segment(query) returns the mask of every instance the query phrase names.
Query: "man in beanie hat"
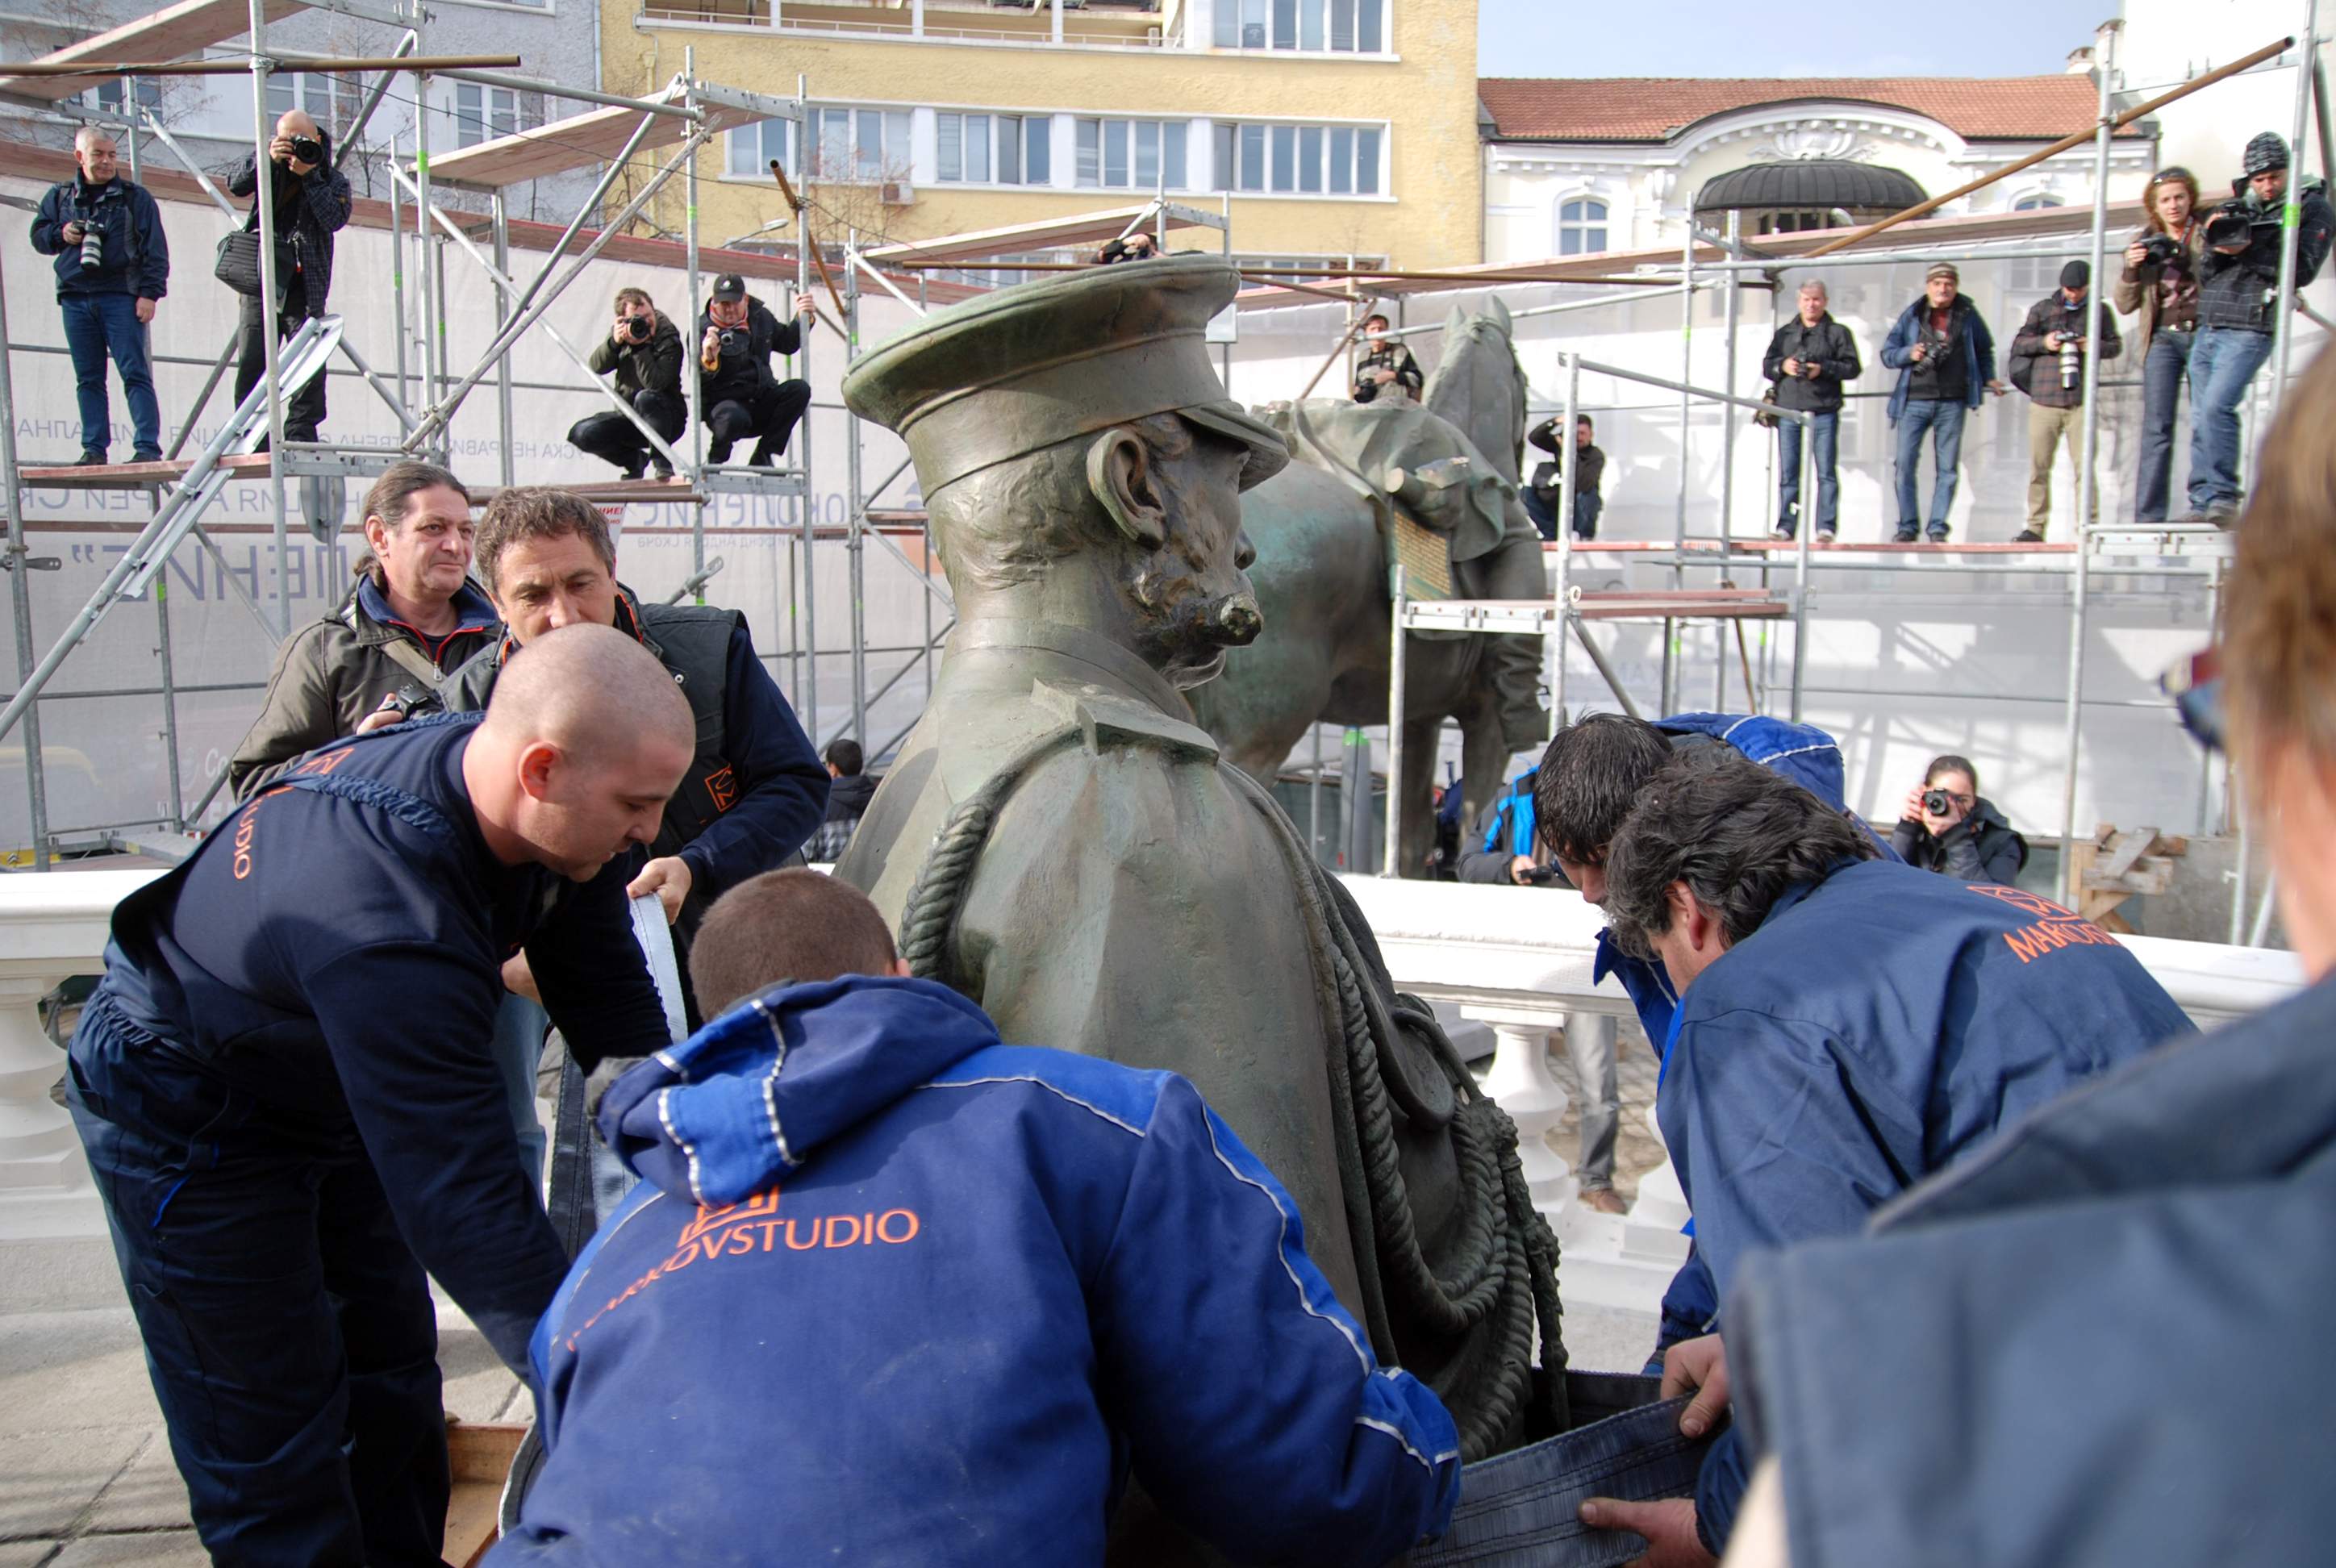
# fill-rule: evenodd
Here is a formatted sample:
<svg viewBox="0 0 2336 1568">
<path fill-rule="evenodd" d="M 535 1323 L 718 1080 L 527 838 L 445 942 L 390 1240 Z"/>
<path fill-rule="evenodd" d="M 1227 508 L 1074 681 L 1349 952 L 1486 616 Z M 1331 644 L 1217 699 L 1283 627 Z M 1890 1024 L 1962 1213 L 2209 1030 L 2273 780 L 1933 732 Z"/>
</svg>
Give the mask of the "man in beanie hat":
<svg viewBox="0 0 2336 1568">
<path fill-rule="evenodd" d="M 2286 141 L 2275 131 L 2263 131 L 2248 141 L 2232 196 L 2208 217 L 2198 300 L 2198 326 L 2189 366 L 2193 427 L 2188 484 L 2192 520 L 2230 525 L 2239 510 L 2240 431 L 2236 410 L 2274 345 L 2274 317 L 2285 226 L 2296 231 L 2295 287 L 2299 292 L 2314 279 L 2329 253 L 2335 219 L 2321 179 L 2308 172 L 2290 190 L 2290 151 Z"/>
<path fill-rule="evenodd" d="M 2088 336 L 2090 268 L 2086 260 L 2073 258 L 2061 269 L 2059 288 L 2030 308 L 2010 347 L 2009 379 L 2032 400 L 2029 419 L 2030 463 L 2026 528 L 2015 537 L 2016 542 L 2042 542 L 2049 522 L 2052 472 L 2059 443 L 2066 434 L 2073 462 L 2081 461 L 2084 355 L 2092 347 Z M 2103 309 L 2098 312 L 2101 330 L 2100 358 L 2103 363 L 2118 357 L 2122 345 L 2113 316 Z M 2087 523 L 2098 520 L 2098 489 L 2096 482 Z"/>
<path fill-rule="evenodd" d="M 1260 631 L 1239 496 L 1289 462 L 1281 438 L 1228 398 L 1206 355 L 1202 327 L 1237 292 L 1236 272 L 1219 258 L 1183 255 L 1062 275 L 988 294 L 927 317 L 855 363 L 842 389 L 853 413 L 900 433 L 913 459 L 959 617 L 932 698 L 869 806 L 835 874 L 871 894 L 915 974 L 942 981 L 988 1011 L 1007 1037 L 1185 1075 L 1292 1193 L 1311 1256 L 1383 1356 L 1422 1372 L 1453 1412 L 1470 1458 L 1516 1441 L 1532 1399 L 1523 1392 L 1547 1237 L 1528 1205 L 1504 1198 L 1454 1151 L 1475 1143 L 1513 1161 L 1514 1131 L 1450 1063 L 1448 1046 L 1393 999 L 1369 932 L 1270 796 L 1195 725 L 1184 696 Z M 1458 1313 L 1425 1296 L 1475 1271 L 1496 1299 L 1489 1310 Z M 1392 1222 L 1422 1242 L 1384 1262 L 1373 1241 Z M 1477 1223 L 1502 1238 L 1491 1253 L 1468 1244 Z M 1380 1094 L 1406 1107 L 1391 1125 Z"/>
<path fill-rule="evenodd" d="M 1949 532 L 1948 516 L 1957 490 L 1961 443 L 1966 414 L 1980 405 L 1984 391 L 2002 394 L 2006 385 L 1996 378 L 1991 332 L 1972 304 L 1959 294 L 1959 270 L 1950 263 L 1938 262 L 1926 271 L 1924 297 L 1908 307 L 1896 320 L 1881 352 L 1882 362 L 1900 374 L 1888 403 L 1888 418 L 1896 431 L 1897 543 L 1913 542 L 1922 531 L 1923 514 L 1915 485 L 1923 433 L 1931 434 L 1935 471 L 1928 515 L 1928 537 L 1932 543 L 1944 543 Z"/>
</svg>

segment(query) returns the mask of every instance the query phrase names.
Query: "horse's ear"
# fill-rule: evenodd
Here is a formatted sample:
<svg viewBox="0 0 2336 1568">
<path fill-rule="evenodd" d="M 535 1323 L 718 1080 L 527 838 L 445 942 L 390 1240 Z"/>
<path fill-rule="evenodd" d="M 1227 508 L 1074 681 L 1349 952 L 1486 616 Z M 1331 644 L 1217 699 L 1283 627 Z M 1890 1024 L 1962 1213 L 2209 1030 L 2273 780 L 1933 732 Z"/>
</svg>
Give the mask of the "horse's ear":
<svg viewBox="0 0 2336 1568">
<path fill-rule="evenodd" d="M 1513 320 L 1511 313 L 1504 301 L 1497 296 L 1490 296 L 1487 299 L 1484 313 L 1498 322 L 1505 335 L 1513 330 Z"/>
<path fill-rule="evenodd" d="M 1151 452 L 1139 433 L 1124 426 L 1114 426 L 1099 435 L 1087 450 L 1086 472 L 1090 490 L 1128 539 L 1147 550 L 1158 550 L 1164 544 L 1166 516 L 1151 473 Z"/>
<path fill-rule="evenodd" d="M 1449 311 L 1445 324 L 1444 337 L 1447 345 L 1459 342 L 1465 334 L 1470 313 L 1462 306 L 1455 304 Z"/>
</svg>

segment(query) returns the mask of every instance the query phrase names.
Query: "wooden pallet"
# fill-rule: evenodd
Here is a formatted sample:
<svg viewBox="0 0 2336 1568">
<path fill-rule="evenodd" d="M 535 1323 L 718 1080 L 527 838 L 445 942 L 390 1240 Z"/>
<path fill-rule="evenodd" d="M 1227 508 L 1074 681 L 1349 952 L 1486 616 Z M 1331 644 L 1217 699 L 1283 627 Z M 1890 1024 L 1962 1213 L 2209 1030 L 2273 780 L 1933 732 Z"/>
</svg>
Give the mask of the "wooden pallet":
<svg viewBox="0 0 2336 1568">
<path fill-rule="evenodd" d="M 2106 823 L 2098 825 L 2093 839 L 2074 843 L 2068 848 L 2077 870 L 2078 914 L 2111 931 L 2132 934 L 2135 928 L 2118 912 L 2121 906 L 2136 895 L 2163 894 L 2170 889 L 2179 858 L 2186 853 L 2187 838 L 2166 836 L 2151 826 L 2127 830 Z"/>
<path fill-rule="evenodd" d="M 501 1501 L 506 1477 L 530 1426 L 522 1423 L 466 1423 L 449 1417 L 446 1431 L 453 1485 L 447 1514 L 443 1555 L 450 1563 L 474 1568 L 498 1539 Z"/>
</svg>

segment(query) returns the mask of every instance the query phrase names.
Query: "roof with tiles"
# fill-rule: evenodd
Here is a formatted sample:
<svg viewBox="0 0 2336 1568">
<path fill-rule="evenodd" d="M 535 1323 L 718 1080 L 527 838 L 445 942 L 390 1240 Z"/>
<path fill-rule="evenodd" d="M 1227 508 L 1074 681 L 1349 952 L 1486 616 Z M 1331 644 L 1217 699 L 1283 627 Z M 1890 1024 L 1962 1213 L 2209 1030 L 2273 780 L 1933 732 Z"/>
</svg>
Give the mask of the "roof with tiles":
<svg viewBox="0 0 2336 1568">
<path fill-rule="evenodd" d="M 1601 142 L 1661 142 L 1715 115 L 1766 105 L 1857 102 L 1903 110 L 1932 119 L 1968 141 L 2052 140 L 2087 129 L 2098 113 L 2098 89 L 2086 74 L 2060 73 L 2008 78 L 1485 78 L 1479 81 L 1479 95 L 1492 121 L 1494 140 Z M 2142 135 L 2136 127 L 2126 127 L 2120 135 Z"/>
</svg>

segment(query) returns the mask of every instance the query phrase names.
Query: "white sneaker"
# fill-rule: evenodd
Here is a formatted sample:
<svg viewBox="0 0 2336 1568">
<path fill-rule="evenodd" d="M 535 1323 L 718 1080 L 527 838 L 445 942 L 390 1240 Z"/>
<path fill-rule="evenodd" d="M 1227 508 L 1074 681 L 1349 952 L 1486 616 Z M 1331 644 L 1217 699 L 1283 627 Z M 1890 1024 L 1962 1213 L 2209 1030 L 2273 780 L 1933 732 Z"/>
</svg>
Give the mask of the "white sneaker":
<svg viewBox="0 0 2336 1568">
<path fill-rule="evenodd" d="M 1819 529 L 1815 537 L 1815 542 L 1822 544 L 1829 544 L 1835 542 L 1836 535 L 1834 529 Z"/>
<path fill-rule="evenodd" d="M 1794 537 L 1792 531 L 1782 527 L 1772 529 L 1771 539 L 1779 541 L 1790 541 Z"/>
</svg>

